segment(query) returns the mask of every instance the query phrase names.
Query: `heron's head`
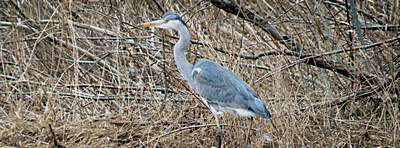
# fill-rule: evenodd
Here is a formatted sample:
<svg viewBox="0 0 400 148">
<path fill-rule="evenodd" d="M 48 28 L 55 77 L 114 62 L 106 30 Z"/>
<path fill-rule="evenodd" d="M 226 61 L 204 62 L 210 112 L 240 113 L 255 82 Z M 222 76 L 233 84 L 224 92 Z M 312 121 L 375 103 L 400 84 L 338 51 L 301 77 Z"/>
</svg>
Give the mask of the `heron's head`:
<svg viewBox="0 0 400 148">
<path fill-rule="evenodd" d="M 183 21 L 179 15 L 172 13 L 168 12 L 163 15 L 163 17 L 159 20 L 158 20 L 146 23 L 136 25 L 136 27 L 154 27 L 166 29 L 173 29 L 178 30 L 179 27 L 183 27 L 184 25 L 186 28 L 186 23 Z"/>
</svg>

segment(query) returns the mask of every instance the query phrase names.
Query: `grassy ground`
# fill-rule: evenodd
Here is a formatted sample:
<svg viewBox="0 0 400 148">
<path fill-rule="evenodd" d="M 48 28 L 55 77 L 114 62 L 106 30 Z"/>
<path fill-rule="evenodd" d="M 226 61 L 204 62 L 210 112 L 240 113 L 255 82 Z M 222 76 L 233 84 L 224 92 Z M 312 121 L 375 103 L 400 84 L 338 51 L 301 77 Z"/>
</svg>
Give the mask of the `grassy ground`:
<svg viewBox="0 0 400 148">
<path fill-rule="evenodd" d="M 217 146 L 215 120 L 211 112 L 203 105 L 198 96 L 187 84 L 177 70 L 173 61 L 172 48 L 178 35 L 175 31 L 131 28 L 131 25 L 146 22 L 160 18 L 163 10 L 179 13 L 188 25 L 192 38 L 198 44 L 192 44 L 187 56 L 192 63 L 202 59 L 209 59 L 221 64 L 247 81 L 267 104 L 274 118 L 269 120 L 258 117 L 253 120 L 226 113 L 220 119 L 225 132 L 222 142 L 222 147 L 238 147 L 244 144 L 248 127 L 252 124 L 248 147 L 354 147 L 396 147 L 400 144 L 398 91 L 400 86 L 398 69 L 400 53 L 398 40 L 358 50 L 327 55 L 322 58 L 335 62 L 327 66 L 305 62 L 281 71 L 281 67 L 298 60 L 300 56 L 284 54 L 275 54 L 246 59 L 237 55 L 253 55 L 266 51 L 296 51 L 290 46 L 286 46 L 262 26 L 219 8 L 207 1 L 184 0 L 160 1 L 103 1 L 99 0 L 65 1 L 24 1 L 2 0 L 0 4 L 0 11 L 0 146 L 23 147 L 179 147 L 206 147 Z M 357 24 L 357 21 L 348 21 L 352 13 L 345 8 L 346 2 L 326 1 L 319 3 L 309 1 L 296 3 L 260 1 L 237 1 L 237 6 L 251 10 L 270 23 L 283 36 L 288 37 L 304 48 L 299 54 L 322 53 L 378 43 L 399 36 L 399 31 L 355 28 L 351 29 L 345 24 Z M 370 1 L 356 2 L 358 19 L 362 26 L 367 22 L 377 25 L 399 25 L 399 0 L 387 2 Z M 345 64 L 344 73 L 338 70 Z M 368 12 L 373 17 L 368 17 L 364 12 Z M 274 72 L 270 77 L 263 77 Z"/>
</svg>

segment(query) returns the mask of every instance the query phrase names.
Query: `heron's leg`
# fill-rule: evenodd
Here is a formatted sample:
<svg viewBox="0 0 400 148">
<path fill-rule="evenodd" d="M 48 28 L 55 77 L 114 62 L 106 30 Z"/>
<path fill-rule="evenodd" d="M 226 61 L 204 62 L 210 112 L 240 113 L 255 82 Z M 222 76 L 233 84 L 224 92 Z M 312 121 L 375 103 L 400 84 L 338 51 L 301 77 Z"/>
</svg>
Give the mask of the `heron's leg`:
<svg viewBox="0 0 400 148">
<path fill-rule="evenodd" d="M 219 122 L 218 115 L 216 114 L 214 114 L 214 116 L 216 120 L 217 125 L 219 129 L 218 134 L 217 132 L 218 135 L 222 135 L 222 128 Z"/>
<path fill-rule="evenodd" d="M 253 122 L 253 117 L 250 117 L 249 121 L 250 119 L 250 125 L 246 134 L 245 141 L 244 140 L 244 145 L 241 147 L 246 148 L 247 146 L 247 145 L 249 137 Z"/>
<path fill-rule="evenodd" d="M 223 134 L 221 125 L 219 124 L 218 115 L 216 114 L 214 114 L 214 116 L 216 120 L 217 125 L 219 129 L 217 133 L 217 137 L 216 135 L 217 139 L 217 144 L 218 142 L 217 148 L 221 148 L 222 142 L 222 136 Z"/>
</svg>

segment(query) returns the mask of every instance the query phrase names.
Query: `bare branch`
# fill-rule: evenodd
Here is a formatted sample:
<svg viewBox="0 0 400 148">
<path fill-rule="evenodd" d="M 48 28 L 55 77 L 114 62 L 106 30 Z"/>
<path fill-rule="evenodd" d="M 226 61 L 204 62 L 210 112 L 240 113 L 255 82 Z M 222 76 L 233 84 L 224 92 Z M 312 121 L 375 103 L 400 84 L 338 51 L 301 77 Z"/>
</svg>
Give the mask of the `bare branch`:
<svg viewBox="0 0 400 148">
<path fill-rule="evenodd" d="M 171 101 L 171 99 L 166 100 L 162 99 L 154 98 L 143 98 L 127 96 L 115 95 L 92 95 L 85 93 L 75 93 L 57 92 L 44 92 L 44 94 L 49 94 L 62 96 L 67 97 L 75 97 L 89 99 L 106 101 L 119 99 L 130 100 L 150 101 Z M 0 95 L 37 95 L 37 93 L 31 92 L 0 92 Z M 173 99 L 173 101 L 180 102 L 184 102 L 191 101 L 193 100 L 181 99 Z"/>
<path fill-rule="evenodd" d="M 186 130 L 195 128 L 210 127 L 217 126 L 217 124 L 210 124 L 206 125 L 194 125 L 181 128 L 177 129 L 171 131 L 154 138 L 146 142 L 149 143 L 162 137 L 167 136 L 174 133 Z M 229 126 L 238 128 L 247 129 L 248 129 L 248 127 L 235 125 L 227 124 L 220 124 L 220 126 Z M 253 131 L 258 131 L 260 130 L 256 128 L 252 128 Z"/>
<path fill-rule="evenodd" d="M 380 45 L 388 43 L 393 42 L 400 40 L 400 37 L 395 37 L 397 38 L 394 38 L 379 42 L 368 45 L 351 48 L 344 49 L 340 50 L 336 50 L 328 52 L 323 53 L 321 54 L 317 54 L 310 56 L 305 57 L 301 59 L 295 61 L 282 67 L 279 69 L 272 72 L 261 77 L 256 81 L 258 81 L 264 78 L 269 77 L 274 74 L 283 70 L 284 70 L 288 69 L 300 63 L 306 62 L 312 59 L 318 58 L 329 55 L 345 52 L 352 51 L 356 51 L 364 49 L 368 49 L 373 47 L 380 46 Z M 367 77 L 361 77 L 359 78 L 363 78 L 359 80 L 367 80 L 372 78 L 372 79 L 376 78 L 376 76 L 367 74 L 367 73 L 362 74 L 362 72 L 352 72 L 348 74 L 352 74 L 359 73 Z M 360 77 L 356 75 L 349 75 L 347 76 L 355 78 Z"/>
<path fill-rule="evenodd" d="M 254 11 L 240 6 L 233 2 L 228 0 L 208 0 L 215 6 L 231 14 L 236 15 L 249 22 L 254 24 L 262 29 L 268 33 L 277 40 L 279 41 L 292 51 L 310 53 L 310 52 L 304 49 L 301 45 L 294 42 L 290 37 L 286 36 L 282 36 L 281 33 L 266 20 L 257 15 Z M 304 60 L 300 59 L 302 63 L 303 62 L 310 65 L 331 70 L 349 78 L 361 80 L 367 80 L 374 75 L 366 72 L 361 72 L 350 66 L 343 63 L 328 59 L 318 58 L 324 55 L 315 54 L 315 57 L 311 56 Z M 268 74 L 258 79 L 258 81 L 263 78 L 272 75 Z M 286 66 L 290 67 L 297 64 L 292 63 Z M 265 16 L 266 19 L 269 16 Z"/>
</svg>

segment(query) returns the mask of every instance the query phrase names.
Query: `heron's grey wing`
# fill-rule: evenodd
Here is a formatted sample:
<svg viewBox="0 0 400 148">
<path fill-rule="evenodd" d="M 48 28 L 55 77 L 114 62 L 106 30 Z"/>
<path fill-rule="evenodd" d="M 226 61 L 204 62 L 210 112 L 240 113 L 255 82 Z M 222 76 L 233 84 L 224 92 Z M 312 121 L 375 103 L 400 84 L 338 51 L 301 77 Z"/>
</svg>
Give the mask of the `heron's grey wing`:
<svg viewBox="0 0 400 148">
<path fill-rule="evenodd" d="M 197 62 L 193 68 L 192 74 L 192 78 L 195 86 L 194 87 L 197 92 L 202 97 L 208 101 L 208 103 L 214 103 L 232 108 L 237 108 L 241 109 L 245 108 L 248 109 L 251 102 L 256 101 L 253 99 L 258 98 L 255 92 L 241 79 L 233 73 L 220 65 L 212 61 L 208 60 L 202 60 Z"/>
<path fill-rule="evenodd" d="M 206 101 L 206 104 L 218 111 L 238 113 L 242 111 L 251 112 L 251 114 L 245 113 L 240 115 L 247 116 L 253 116 L 252 113 L 254 113 L 265 118 L 271 118 L 271 115 L 267 109 L 264 101 L 260 100 L 254 91 L 251 87 L 235 74 L 216 63 L 212 61 L 208 60 L 201 60 L 194 65 L 191 75 L 192 77 L 192 84 L 197 93 Z"/>
</svg>

